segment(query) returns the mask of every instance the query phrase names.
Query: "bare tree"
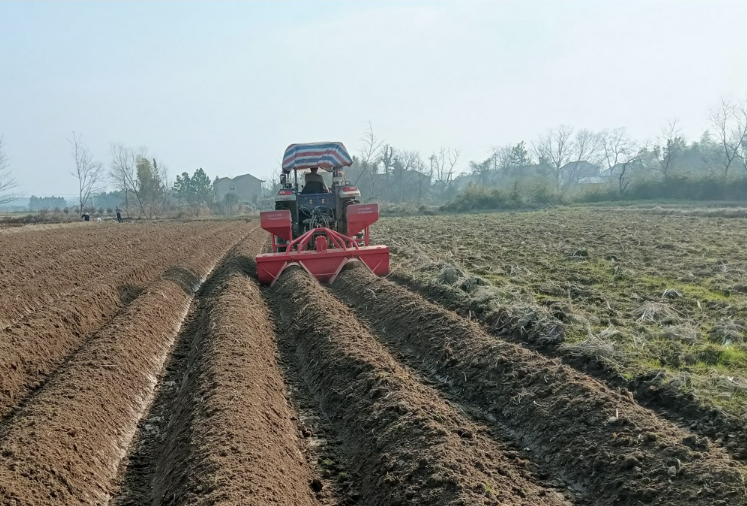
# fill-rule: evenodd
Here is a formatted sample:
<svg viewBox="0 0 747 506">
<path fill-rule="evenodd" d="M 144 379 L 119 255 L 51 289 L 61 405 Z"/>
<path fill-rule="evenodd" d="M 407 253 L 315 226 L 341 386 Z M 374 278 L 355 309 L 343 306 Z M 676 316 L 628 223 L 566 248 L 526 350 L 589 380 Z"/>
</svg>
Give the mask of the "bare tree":
<svg viewBox="0 0 747 506">
<path fill-rule="evenodd" d="M 504 146 L 492 148 L 492 162 L 494 171 L 505 171 L 511 168 L 512 164 L 512 154 L 513 146 L 509 144 Z"/>
<path fill-rule="evenodd" d="M 622 195 L 630 183 L 630 167 L 641 161 L 642 154 L 644 150 L 636 145 L 636 143 L 628 134 L 626 128 L 617 128 L 610 131 L 604 131 L 599 134 L 599 141 L 601 148 L 603 160 L 611 177 L 616 174 L 618 182 L 618 191 Z"/>
<path fill-rule="evenodd" d="M 141 148 L 140 153 L 121 144 L 112 143 L 110 146 L 112 160 L 109 174 L 115 188 L 125 194 L 125 210 L 128 218 L 130 215 L 130 207 L 131 203 L 138 206 L 144 213 L 144 207 L 139 192 L 136 166 L 139 159 L 145 156 L 145 150 Z"/>
<path fill-rule="evenodd" d="M 557 129 L 549 129 L 544 135 L 540 135 L 535 143 L 533 143 L 533 150 L 536 156 L 539 160 L 543 160 L 549 164 L 554 174 L 555 179 L 556 189 L 560 189 L 561 181 L 561 173 L 560 168 L 569 162 L 571 137 L 573 131 L 573 127 L 563 125 Z"/>
<path fill-rule="evenodd" d="M 599 135 L 588 129 L 584 129 L 577 131 L 571 147 L 573 159 L 578 162 L 581 161 L 586 161 L 593 164 L 599 163 L 600 159 L 601 146 L 600 144 Z"/>
<path fill-rule="evenodd" d="M 427 194 L 430 189 L 434 172 L 433 166 L 426 166 L 422 159 L 418 156 L 415 163 L 415 167 L 418 187 L 417 200 L 417 206 L 421 205 L 422 200 Z"/>
<path fill-rule="evenodd" d="M 460 156 L 460 150 L 452 148 L 441 148 L 438 153 L 433 153 L 428 160 L 429 161 L 427 173 L 431 179 L 432 192 L 435 197 L 442 199 L 447 197 L 450 191 L 453 181 L 453 175 L 455 168 Z"/>
<path fill-rule="evenodd" d="M 408 173 L 424 166 L 419 153 L 415 151 L 398 151 L 396 157 L 397 161 L 395 169 L 395 181 L 392 186 L 396 190 L 397 198 L 400 203 L 404 201 L 408 191 L 408 186 L 412 176 Z M 420 177 L 420 175 L 415 176 Z"/>
<path fill-rule="evenodd" d="M 429 157 L 431 176 L 435 178 L 436 181 L 448 184 L 452 178 L 454 169 L 459 159 L 460 153 L 459 149 L 446 148 L 442 147 L 438 153 L 434 153 Z"/>
<path fill-rule="evenodd" d="M 559 168 L 561 185 L 559 189 L 564 190 L 575 185 L 584 177 L 588 175 L 589 165 L 596 167 L 600 162 L 600 150 L 599 135 L 587 129 L 581 129 L 576 132 L 568 148 L 569 158 L 569 162 Z"/>
<path fill-rule="evenodd" d="M 446 176 L 446 181 L 448 185 L 453 179 L 454 171 L 457 164 L 459 160 L 461 154 L 459 149 L 455 148 L 450 148 L 447 153 L 448 157 L 448 168 Z"/>
<path fill-rule="evenodd" d="M 17 181 L 13 178 L 9 168 L 9 160 L 4 149 L 4 141 L 2 136 L 0 136 L 0 205 L 8 203 L 20 197 L 20 195 L 14 191 L 17 187 Z"/>
<path fill-rule="evenodd" d="M 723 150 L 723 174 L 724 178 L 728 178 L 729 170 L 735 161 L 744 163 L 743 152 L 744 146 L 747 145 L 747 101 L 741 104 L 722 98 L 719 106 L 711 110 L 710 117 L 711 122 L 716 131 L 719 143 Z"/>
<path fill-rule="evenodd" d="M 546 134 L 540 136 L 537 141 L 533 146 L 534 153 L 538 159 L 547 161 L 555 174 L 557 190 L 560 190 L 562 186 L 562 173 L 561 168 L 571 160 L 573 143 L 571 137 L 574 130 L 572 126 L 562 125 L 559 128 L 547 130 Z"/>
<path fill-rule="evenodd" d="M 377 138 L 373 131 L 371 122 L 369 122 L 368 128 L 362 140 L 363 144 L 361 151 L 360 167 L 361 171 L 355 182 L 356 186 L 359 180 L 366 175 L 370 182 L 371 193 L 368 199 L 374 199 L 378 197 L 380 192 L 376 187 L 376 176 L 378 172 L 378 167 L 381 157 L 381 153 L 383 141 Z"/>
<path fill-rule="evenodd" d="M 383 152 L 380 156 L 381 163 L 384 171 L 385 177 L 387 184 L 389 184 L 389 180 L 394 168 L 394 163 L 396 155 L 395 149 L 391 145 L 387 144 L 388 145 L 383 146 Z"/>
<path fill-rule="evenodd" d="M 68 140 L 74 160 L 75 166 L 71 174 L 78 179 L 79 185 L 79 213 L 82 214 L 83 210 L 90 201 L 93 193 L 100 191 L 103 187 L 104 167 L 102 163 L 95 160 L 92 154 L 88 148 L 81 140 L 81 136 L 73 132 L 72 139 Z"/>
<path fill-rule="evenodd" d="M 109 175 L 116 189 L 125 193 L 125 207 L 128 218 L 130 206 L 136 207 L 140 216 L 152 217 L 163 206 L 166 193 L 166 184 L 168 173 L 166 168 L 159 169 L 158 164 L 154 167 L 148 157 L 148 149 L 142 146 L 136 149 L 130 148 L 120 144 L 112 143 L 110 148 L 112 159 Z"/>
<path fill-rule="evenodd" d="M 662 174 L 665 184 L 667 184 L 675 167 L 676 160 L 680 156 L 684 146 L 684 140 L 678 125 L 679 120 L 675 118 L 669 122 L 662 130 L 662 134 L 659 140 L 659 145 L 654 148 L 653 152 L 658 164 L 658 171 Z"/>
<path fill-rule="evenodd" d="M 154 159 L 154 164 L 157 168 L 157 174 L 161 182 L 163 190 L 161 197 L 160 208 L 161 206 L 162 211 L 168 209 L 169 205 L 173 203 L 172 183 L 168 166 L 162 163 L 156 165 L 156 160 Z"/>
</svg>

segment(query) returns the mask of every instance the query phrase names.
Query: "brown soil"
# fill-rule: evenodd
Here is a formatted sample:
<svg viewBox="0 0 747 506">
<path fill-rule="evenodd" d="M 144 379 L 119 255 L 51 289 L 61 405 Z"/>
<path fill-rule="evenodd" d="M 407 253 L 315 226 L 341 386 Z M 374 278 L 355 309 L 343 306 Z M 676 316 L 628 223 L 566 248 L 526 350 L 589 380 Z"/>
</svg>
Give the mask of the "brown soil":
<svg viewBox="0 0 747 506">
<path fill-rule="evenodd" d="M 161 369 L 195 290 L 232 241 L 223 238 L 206 244 L 182 264 L 171 268 L 130 306 L 83 346 L 51 380 L 0 426 L 0 504 L 28 505 L 91 504 L 106 503 L 112 491 L 118 464 L 126 452 L 137 423 L 148 404 Z"/>
<path fill-rule="evenodd" d="M 298 268 L 289 270 L 274 287 L 261 290 L 255 281 L 254 256 L 266 243 L 266 234 L 251 224 L 226 222 L 114 227 L 69 227 L 0 236 L 0 244 L 13 254 L 0 260 L 9 285 L 0 302 L 9 306 L 12 324 L 0 329 L 0 505 L 114 504 L 119 506 L 152 505 L 403 505 L 407 504 L 460 505 L 747 505 L 747 469 L 707 439 L 682 429 L 636 403 L 628 392 L 616 391 L 552 358 L 507 341 L 512 335 L 489 335 L 485 328 L 361 268 L 346 270 L 329 290 Z M 109 273 L 105 261 L 73 267 L 81 241 L 86 255 L 103 259 L 120 250 L 120 266 Z M 528 328 L 536 347 L 545 341 L 548 328 Z M 504 329 L 523 325 L 521 320 L 501 319 Z M 219 260 L 217 266 L 196 294 L 197 287 Z"/>
<path fill-rule="evenodd" d="M 0 234 L 0 248 L 4 253 L 0 261 L 0 272 L 3 276 L 3 283 L 7 283 L 14 279 L 34 275 L 36 266 L 51 262 L 65 254 L 79 252 L 78 263 L 84 264 L 90 259 L 103 256 L 98 249 L 111 243 L 125 250 L 131 245 L 135 246 L 153 236 L 157 237 L 172 235 L 181 230 L 183 237 L 216 227 L 208 226 L 204 223 L 186 223 L 170 224 L 146 223 L 123 227 L 110 224 L 93 226 L 87 225 L 59 227 L 49 230 L 31 230 L 27 228 L 12 229 L 16 234 Z M 116 263 L 119 256 L 115 253 L 108 259 Z"/>
<path fill-rule="evenodd" d="M 169 255 L 173 245 L 192 242 L 195 238 L 214 231 L 202 224 L 180 224 L 176 226 L 150 225 L 143 227 L 107 227 L 103 229 L 86 231 L 87 235 L 83 237 L 67 237 L 61 234 L 51 234 L 42 242 L 33 246 L 42 257 L 29 262 L 28 251 L 27 236 L 16 237 L 16 243 L 8 245 L 8 255 L 20 259 L 7 267 L 7 271 L 0 278 L 0 328 L 45 305 L 50 305 L 61 296 L 91 284 L 125 266 L 130 266 L 158 253 L 163 257 Z M 224 224 L 220 229 L 228 228 Z"/>
<path fill-rule="evenodd" d="M 736 218 L 723 219 L 717 214 L 686 211 L 686 215 L 652 216 L 641 210 L 594 208 L 583 209 L 553 209 L 540 212 L 449 215 L 383 220 L 375 226 L 375 238 L 391 246 L 393 275 L 423 283 L 441 304 L 441 289 L 449 289 L 467 296 L 469 304 L 457 308 L 463 316 L 483 319 L 493 333 L 507 332 L 499 337 L 510 339 L 550 356 L 556 356 L 581 371 L 632 392 L 637 401 L 669 419 L 725 448 L 734 457 L 747 460 L 747 297 L 743 291 L 747 262 L 747 220 Z M 547 342 L 551 334 L 537 331 L 536 324 L 553 316 L 560 331 L 553 336 L 565 341 Z M 442 276 L 452 266 L 465 275 L 450 287 L 451 281 Z"/>
<path fill-rule="evenodd" d="M 26 396 L 41 385 L 56 368 L 119 311 L 134 299 L 134 295 L 151 283 L 171 265 L 181 260 L 185 261 L 195 252 L 195 248 L 209 244 L 216 251 L 224 250 L 239 239 L 240 235 L 247 231 L 238 227 L 215 231 L 211 231 L 181 243 L 175 238 L 167 250 L 155 253 L 133 266 L 127 266 L 75 291 L 64 297 L 51 306 L 31 314 L 13 325 L 0 330 L 0 418 L 5 417 Z"/>
<path fill-rule="evenodd" d="M 517 316 L 507 307 L 487 307 L 483 302 L 472 299 L 459 289 L 447 284 L 426 283 L 404 272 L 395 272 L 389 279 L 421 295 L 429 301 L 455 311 L 464 317 L 472 318 L 483 324 L 487 332 L 500 338 L 512 341 L 550 357 L 558 357 L 566 364 L 611 386 L 631 392 L 638 403 L 655 411 L 662 416 L 676 424 L 692 431 L 700 436 L 708 437 L 714 444 L 723 448 L 738 460 L 747 461 L 747 432 L 744 428 L 745 420 L 720 409 L 707 406 L 698 401 L 691 392 L 684 392 L 659 381 L 656 374 L 647 374 L 631 378 L 623 377 L 607 362 L 599 358 L 580 355 L 560 346 L 562 339 L 556 339 L 560 329 L 551 322 L 544 323 L 539 319 L 524 315 Z"/>
<path fill-rule="evenodd" d="M 464 403 L 483 410 L 489 418 L 509 429 L 530 448 L 536 459 L 546 462 L 567 482 L 573 484 L 597 504 L 633 505 L 640 504 L 674 505 L 689 504 L 745 504 L 745 468 L 732 460 L 720 449 L 709 448 L 708 442 L 676 427 L 636 404 L 631 398 L 617 393 L 570 368 L 514 344 L 497 341 L 477 326 L 388 281 L 376 278 L 364 269 L 350 269 L 339 277 L 333 289 L 368 321 L 384 341 L 408 359 L 408 363 L 440 383 Z"/>
<path fill-rule="evenodd" d="M 69 226 L 65 227 L 58 227 L 52 230 L 34 227 L 16 228 L 0 230 L 0 247 L 5 253 L 0 260 L 0 274 L 10 273 L 15 268 L 19 268 L 47 258 L 51 247 L 58 254 L 71 249 L 78 248 L 85 244 L 103 244 L 101 234 L 102 230 L 79 226 Z M 108 230 L 103 236 L 110 237 Z"/>
<path fill-rule="evenodd" d="M 296 364 L 317 401 L 321 411 L 333 425 L 353 466 L 352 472 L 360 478 L 361 504 L 519 504 L 523 505 L 568 504 L 566 500 L 532 474 L 526 462 L 517 462 L 515 453 L 508 451 L 489 437 L 486 430 L 473 423 L 396 361 L 356 319 L 344 305 L 336 301 L 312 278 L 296 268 L 287 272 L 269 293 L 272 306 L 282 329 L 281 346 L 289 349 L 297 358 Z"/>
<path fill-rule="evenodd" d="M 170 390 L 174 393 L 157 400 L 141 428 L 138 445 L 124 476 L 125 486 L 115 504 L 282 504 L 307 505 L 318 504 L 311 485 L 318 478 L 307 464 L 293 413 L 285 396 L 285 386 L 277 361 L 272 324 L 256 283 L 245 274 L 265 239 L 265 233 L 252 235 L 235 249 L 228 260 L 207 283 L 197 302 L 193 318 L 180 337 L 182 353 L 171 366 L 170 378 L 177 383 Z"/>
</svg>

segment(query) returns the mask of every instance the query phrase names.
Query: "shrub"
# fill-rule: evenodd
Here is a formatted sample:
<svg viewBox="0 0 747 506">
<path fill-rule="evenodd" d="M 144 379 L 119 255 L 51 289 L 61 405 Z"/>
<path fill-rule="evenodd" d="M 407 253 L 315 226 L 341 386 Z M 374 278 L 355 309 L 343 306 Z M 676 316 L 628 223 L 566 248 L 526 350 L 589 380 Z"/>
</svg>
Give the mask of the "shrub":
<svg viewBox="0 0 747 506">
<path fill-rule="evenodd" d="M 634 181 L 621 193 L 614 179 L 609 184 L 582 187 L 578 187 L 561 194 L 555 191 L 553 182 L 542 180 L 522 184 L 515 180 L 510 188 L 500 187 L 488 187 L 472 184 L 466 187 L 441 208 L 446 211 L 460 212 L 478 210 L 514 209 L 530 206 L 556 204 L 613 202 L 623 200 L 649 200 L 678 199 L 700 201 L 747 201 L 747 176 L 725 179 L 713 176 L 700 176 L 683 174 L 670 177 L 667 182 L 660 179 L 647 178 Z"/>
</svg>

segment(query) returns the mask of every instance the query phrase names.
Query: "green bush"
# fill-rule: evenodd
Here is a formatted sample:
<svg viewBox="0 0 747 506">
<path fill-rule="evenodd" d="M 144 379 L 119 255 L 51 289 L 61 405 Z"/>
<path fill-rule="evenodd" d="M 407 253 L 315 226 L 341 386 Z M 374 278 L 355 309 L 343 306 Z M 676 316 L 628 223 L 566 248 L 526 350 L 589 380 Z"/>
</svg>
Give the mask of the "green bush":
<svg viewBox="0 0 747 506">
<path fill-rule="evenodd" d="M 524 186 L 517 181 L 508 189 L 493 187 L 487 187 L 471 184 L 459 193 L 448 203 L 441 208 L 445 211 L 460 212 L 482 210 L 517 209 L 559 202 L 559 196 L 551 190 L 548 184 L 541 183 Z"/>
<path fill-rule="evenodd" d="M 623 200 L 649 200 L 678 199 L 694 201 L 747 201 L 747 175 L 727 179 L 711 176 L 679 175 L 668 178 L 666 182 L 660 179 L 643 179 L 633 182 L 621 193 L 614 179 L 609 184 L 580 187 L 562 194 L 557 192 L 552 182 L 541 180 L 522 184 L 517 180 L 508 188 L 482 186 L 471 184 L 458 193 L 453 199 L 441 208 L 445 211 L 460 212 L 482 210 L 514 209 L 555 204 L 615 202 Z"/>
</svg>

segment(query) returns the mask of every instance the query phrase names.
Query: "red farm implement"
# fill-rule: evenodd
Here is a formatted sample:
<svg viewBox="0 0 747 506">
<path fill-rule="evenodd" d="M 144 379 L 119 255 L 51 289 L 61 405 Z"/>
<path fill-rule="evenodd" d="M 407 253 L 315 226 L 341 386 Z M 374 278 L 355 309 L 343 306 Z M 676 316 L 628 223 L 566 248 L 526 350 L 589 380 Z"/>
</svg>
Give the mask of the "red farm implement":
<svg viewBox="0 0 747 506">
<path fill-rule="evenodd" d="M 289 210 L 268 211 L 261 213 L 261 227 L 272 234 L 272 253 L 259 254 L 256 259 L 259 282 L 266 284 L 273 284 L 285 269 L 293 265 L 299 265 L 320 281 L 331 283 L 346 264 L 352 261 L 360 261 L 378 275 L 386 275 L 389 271 L 389 249 L 385 246 L 370 246 L 369 226 L 378 219 L 378 204 L 353 204 L 347 207 L 347 230 L 350 235 L 345 235 L 329 228 L 313 228 L 293 239 L 291 214 Z"/>
<path fill-rule="evenodd" d="M 344 177 L 343 168 L 352 165 L 352 159 L 341 142 L 321 142 L 307 144 L 292 144 L 286 150 L 282 163 L 281 186 L 275 197 L 275 211 L 261 212 L 261 227 L 272 234 L 272 253 L 258 254 L 257 265 L 259 282 L 266 284 L 273 284 L 285 269 L 293 265 L 300 266 L 321 281 L 331 283 L 348 262 L 360 261 L 378 275 L 386 275 L 389 271 L 389 251 L 387 246 L 370 246 L 369 226 L 378 220 L 378 204 L 359 204 L 360 190 Z M 303 185 L 299 183 L 299 171 L 304 175 Z"/>
</svg>

